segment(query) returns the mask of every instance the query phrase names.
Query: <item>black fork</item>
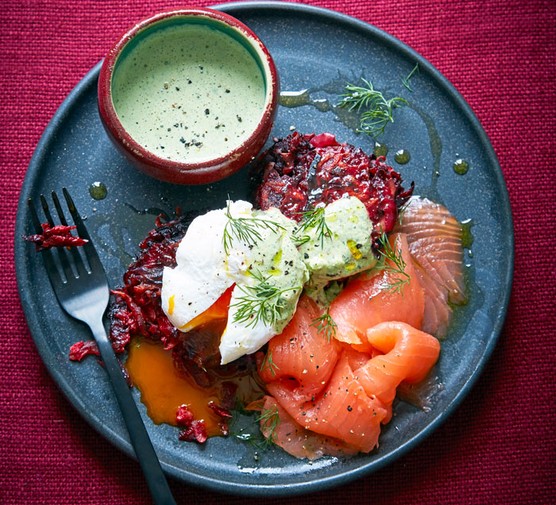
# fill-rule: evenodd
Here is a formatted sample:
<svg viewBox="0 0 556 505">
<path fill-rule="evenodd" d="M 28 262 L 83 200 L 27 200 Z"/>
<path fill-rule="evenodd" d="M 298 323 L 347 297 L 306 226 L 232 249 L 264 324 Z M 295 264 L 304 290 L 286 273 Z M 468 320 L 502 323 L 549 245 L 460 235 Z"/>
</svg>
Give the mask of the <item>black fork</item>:
<svg viewBox="0 0 556 505">
<path fill-rule="evenodd" d="M 106 274 L 85 226 L 68 191 L 64 187 L 63 195 L 79 237 L 88 241 L 81 247 L 61 247 L 41 251 L 52 287 L 61 306 L 70 315 L 88 325 L 95 339 L 119 405 L 138 461 L 143 471 L 150 491 L 155 504 L 176 504 L 138 409 L 106 333 L 103 322 L 103 317 L 107 307 L 109 298 L 109 286 Z M 68 226 L 68 222 L 57 194 L 52 191 L 52 199 L 60 224 Z M 41 221 L 33 203 L 30 198 L 28 202 L 34 228 L 38 234 L 42 233 Z M 40 200 L 44 215 L 50 227 L 56 224 L 46 198 L 42 194 Z M 78 249 L 82 249 L 83 256 Z"/>
</svg>

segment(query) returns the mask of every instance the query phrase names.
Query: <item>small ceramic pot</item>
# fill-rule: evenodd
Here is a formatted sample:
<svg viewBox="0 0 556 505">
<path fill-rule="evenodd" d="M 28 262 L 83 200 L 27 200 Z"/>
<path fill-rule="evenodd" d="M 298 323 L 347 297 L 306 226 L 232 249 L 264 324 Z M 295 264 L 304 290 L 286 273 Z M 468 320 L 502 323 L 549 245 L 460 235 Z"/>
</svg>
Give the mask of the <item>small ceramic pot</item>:
<svg viewBox="0 0 556 505">
<path fill-rule="evenodd" d="M 276 113 L 279 91 L 277 71 L 270 53 L 258 37 L 240 21 L 222 12 L 203 8 L 190 8 L 157 14 L 139 23 L 127 32 L 108 53 L 101 68 L 98 85 L 98 106 L 101 119 L 110 138 L 135 166 L 152 177 L 175 184 L 203 184 L 218 181 L 240 170 L 260 152 L 270 133 Z"/>
</svg>

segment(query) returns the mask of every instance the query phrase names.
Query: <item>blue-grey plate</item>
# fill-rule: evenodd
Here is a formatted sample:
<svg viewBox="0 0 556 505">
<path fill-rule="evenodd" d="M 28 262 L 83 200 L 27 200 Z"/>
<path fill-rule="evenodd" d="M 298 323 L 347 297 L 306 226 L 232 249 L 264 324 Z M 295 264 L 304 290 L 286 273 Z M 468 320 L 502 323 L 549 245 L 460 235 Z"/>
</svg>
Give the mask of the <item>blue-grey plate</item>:
<svg viewBox="0 0 556 505">
<path fill-rule="evenodd" d="M 460 221 L 468 221 L 475 241 L 467 252 L 470 303 L 458 311 L 435 372 L 441 387 L 436 388 L 426 411 L 398 401 L 392 422 L 384 428 L 378 451 L 348 459 L 327 458 L 311 463 L 291 457 L 275 447 L 260 450 L 234 436 L 210 439 L 204 446 L 179 442 L 176 428 L 153 424 L 139 405 L 165 471 L 179 480 L 225 492 L 248 495 L 285 495 L 319 490 L 356 479 L 387 465 L 430 435 L 466 396 L 493 350 L 503 324 L 511 287 L 513 259 L 513 230 L 507 190 L 495 154 L 477 118 L 449 82 L 422 57 L 397 40 L 374 27 L 341 14 L 302 5 L 279 3 L 237 3 L 220 7 L 249 25 L 266 43 L 276 61 L 283 91 L 295 92 L 280 106 L 272 135 L 283 137 L 295 127 L 302 132 L 334 132 L 338 138 L 372 151 L 374 143 L 368 136 L 356 133 L 353 118 L 334 107 L 345 84 L 365 77 L 388 96 L 403 95 L 410 104 L 395 111 L 395 121 L 380 139 L 389 149 L 391 163 L 402 172 L 405 180 L 416 182 L 416 192 L 444 203 Z M 68 349 L 73 342 L 90 338 L 85 327 L 65 315 L 55 301 L 40 257 L 19 237 L 31 232 L 26 200 L 66 186 L 74 197 L 100 253 L 113 286 L 120 284 L 123 272 L 138 250 L 137 245 L 154 224 L 154 217 L 160 210 L 171 213 L 177 205 L 186 210 L 222 206 L 227 195 L 234 199 L 250 197 L 246 170 L 212 186 L 178 187 L 150 179 L 134 169 L 111 145 L 99 121 L 96 98 L 97 64 L 66 99 L 44 132 L 26 174 L 18 211 L 15 249 L 18 284 L 27 321 L 40 355 L 59 387 L 90 425 L 127 454 L 133 453 L 104 371 L 93 358 L 78 364 L 68 361 Z M 107 198 L 95 201 L 88 191 L 97 182 L 107 186 Z M 410 151 L 411 162 L 397 166 L 392 155 L 401 148 Z M 469 173 L 460 176 L 451 168 L 458 157 L 468 161 Z M 401 81 L 418 65 L 409 82 L 410 91 Z"/>
</svg>

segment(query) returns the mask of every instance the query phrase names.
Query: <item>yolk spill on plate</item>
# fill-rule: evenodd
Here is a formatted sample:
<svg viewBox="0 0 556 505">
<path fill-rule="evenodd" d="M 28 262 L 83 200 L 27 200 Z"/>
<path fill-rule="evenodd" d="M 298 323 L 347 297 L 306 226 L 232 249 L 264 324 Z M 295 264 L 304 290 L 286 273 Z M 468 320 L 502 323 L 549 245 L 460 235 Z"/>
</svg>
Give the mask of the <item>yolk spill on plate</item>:
<svg viewBox="0 0 556 505">
<path fill-rule="evenodd" d="M 208 402 L 212 400 L 218 403 L 218 397 L 215 391 L 199 388 L 194 382 L 179 374 L 174 366 L 171 351 L 164 350 L 161 345 L 142 340 L 134 340 L 130 346 L 126 367 L 134 385 L 141 391 L 141 400 L 147 408 L 147 413 L 154 423 L 159 424 L 164 423 L 176 425 L 176 413 L 179 406 L 186 403 L 193 413 L 196 419 L 205 421 L 208 435 L 211 436 L 220 434 L 217 418 L 208 407 Z"/>
</svg>

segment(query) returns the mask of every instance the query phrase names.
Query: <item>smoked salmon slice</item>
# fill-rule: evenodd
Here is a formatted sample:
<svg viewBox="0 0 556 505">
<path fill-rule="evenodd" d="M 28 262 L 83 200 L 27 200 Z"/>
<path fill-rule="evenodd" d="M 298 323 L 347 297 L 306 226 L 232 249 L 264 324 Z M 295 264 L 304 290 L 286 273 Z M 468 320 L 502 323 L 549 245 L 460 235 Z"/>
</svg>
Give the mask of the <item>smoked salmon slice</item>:
<svg viewBox="0 0 556 505">
<path fill-rule="evenodd" d="M 279 382 L 283 384 L 285 389 L 295 392 L 296 397 L 305 400 L 319 393 L 330 378 L 339 356 L 339 346 L 333 339 L 329 341 L 324 333 L 319 331 L 315 323 L 322 312 L 313 300 L 306 296 L 301 296 L 295 315 L 280 335 L 275 336 L 270 340 L 265 357 L 260 366 L 259 374 L 264 383 Z"/>
<path fill-rule="evenodd" d="M 320 313 L 318 308 L 308 297 L 302 297 L 295 317 L 281 334 L 270 341 L 267 353 L 272 351 L 273 373 L 266 359 L 260 366 L 260 375 L 272 400 L 265 399 L 266 409 L 274 400 L 279 421 L 286 423 L 280 430 L 273 429 L 273 440 L 291 454 L 301 457 L 313 457 L 330 444 L 334 453 L 370 452 L 377 446 L 382 425 L 391 420 L 393 403 L 397 388 L 402 382 L 409 383 L 419 382 L 428 374 L 438 359 L 441 346 L 436 338 L 401 322 L 384 322 L 366 330 L 365 336 L 375 355 L 357 351 L 333 340 L 327 342 L 309 321 Z M 263 434 L 269 435 L 268 419 L 260 424 Z M 292 356 L 297 356 L 295 365 L 287 364 Z M 322 437 L 312 438 L 307 430 Z"/>
<path fill-rule="evenodd" d="M 401 265 L 394 265 L 391 260 L 386 260 L 388 268 L 363 273 L 350 279 L 340 294 L 335 298 L 330 307 L 329 313 L 336 325 L 336 340 L 350 344 L 356 349 L 369 352 L 371 350 L 366 337 L 366 330 L 381 322 L 395 320 L 404 322 L 420 330 L 423 321 L 425 306 L 425 297 L 409 251 L 408 241 L 403 233 L 391 234 L 389 241 L 391 250 L 402 260 Z"/>
<path fill-rule="evenodd" d="M 363 388 L 368 395 L 373 395 L 382 402 L 388 413 L 384 420 L 385 424 L 390 420 L 392 413 L 392 403 L 395 397 L 398 386 L 402 383 L 413 384 L 421 382 L 428 374 L 438 359 L 440 352 L 440 343 L 434 336 L 416 329 L 405 323 L 393 321 L 381 323 L 367 330 L 367 339 L 373 347 L 384 354 L 376 356 L 355 371 Z"/>
<path fill-rule="evenodd" d="M 287 413 L 273 397 L 265 396 L 260 418 L 261 432 L 266 439 L 278 445 L 294 457 L 315 460 L 325 456 L 344 456 L 357 454 L 358 450 L 336 439 L 318 434 L 304 428 Z"/>
<path fill-rule="evenodd" d="M 261 361 L 259 375 L 266 384 L 267 391 L 297 424 L 306 430 L 342 441 L 358 451 L 368 452 L 375 447 L 380 431 L 380 424 L 387 413 L 378 399 L 368 397 L 353 373 L 353 366 L 360 367 L 368 356 L 352 350 L 342 351 L 342 345 L 333 338 L 328 339 L 315 323 L 323 312 L 308 296 L 301 296 L 296 313 L 284 331 L 269 342 L 265 359 Z"/>
<path fill-rule="evenodd" d="M 293 419 L 304 428 L 319 434 L 341 440 L 350 446 L 362 452 L 368 453 L 377 445 L 382 421 L 386 418 L 388 411 L 377 397 L 366 393 L 351 367 L 348 355 L 349 351 L 345 351 L 341 355 L 330 379 L 323 390 L 319 394 L 305 400 L 289 388 L 287 384 L 282 381 L 267 384 L 267 390 Z"/>
<path fill-rule="evenodd" d="M 451 305 L 466 304 L 466 296 L 463 261 L 463 228 L 444 206 L 433 202 L 425 198 L 412 197 L 405 208 L 397 225 L 395 231 L 406 235 L 416 274 L 425 292 L 425 309 L 422 329 L 440 338 L 446 336 L 452 313 Z"/>
<path fill-rule="evenodd" d="M 268 394 L 265 398 L 265 409 L 274 409 L 282 427 L 273 431 L 274 441 L 288 452 L 298 457 L 314 458 L 324 454 L 350 454 L 356 451 L 368 453 L 377 447 L 382 424 L 388 423 L 392 416 L 392 405 L 400 385 L 417 384 L 425 379 L 439 358 L 440 342 L 431 332 L 445 334 L 451 317 L 451 303 L 461 303 L 465 300 L 461 225 L 444 208 L 429 201 L 418 200 L 405 210 L 403 221 L 389 238 L 390 255 L 385 256 L 384 266 L 350 278 L 327 310 L 335 328 L 334 338 L 326 338 L 315 323 L 323 314 L 323 310 L 307 296 L 301 296 L 295 316 L 283 332 L 269 342 L 265 358 L 260 361 L 259 373 Z M 269 426 L 260 421 L 264 436 L 270 437 Z"/>
</svg>

